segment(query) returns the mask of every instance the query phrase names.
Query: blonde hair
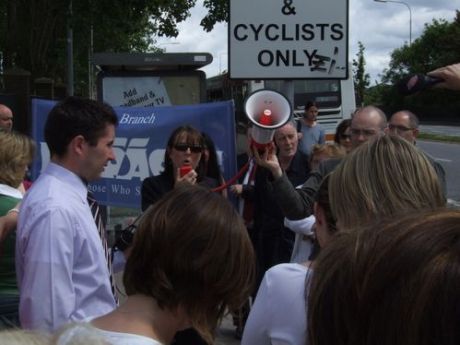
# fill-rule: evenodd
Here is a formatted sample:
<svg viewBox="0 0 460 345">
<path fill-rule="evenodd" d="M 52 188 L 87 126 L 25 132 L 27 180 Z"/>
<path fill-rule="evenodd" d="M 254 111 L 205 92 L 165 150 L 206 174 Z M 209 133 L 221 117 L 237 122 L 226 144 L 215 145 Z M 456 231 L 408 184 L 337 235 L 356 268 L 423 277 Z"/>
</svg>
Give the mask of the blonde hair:
<svg viewBox="0 0 460 345">
<path fill-rule="evenodd" d="M 0 131 L 0 183 L 8 185 L 15 188 L 19 186 L 24 177 L 27 165 L 31 163 L 33 158 L 35 147 L 33 141 L 29 137 L 18 132 L 12 132 Z"/>
<path fill-rule="evenodd" d="M 19 329 L 15 329 L 13 330 L 4 330 L 0 332 L 0 345 L 46 345 L 50 344 L 50 336 L 40 332 L 36 331 L 25 330 Z"/>
<path fill-rule="evenodd" d="M 331 174 L 330 185 L 330 192 L 331 206 L 341 229 L 346 230 L 368 224 L 372 220 L 377 220 L 389 218 L 399 214 L 426 209 L 434 209 L 445 205 L 445 201 L 437 175 L 432 165 L 425 155 L 412 144 L 396 136 L 383 136 L 362 145 L 349 154 Z"/>
</svg>

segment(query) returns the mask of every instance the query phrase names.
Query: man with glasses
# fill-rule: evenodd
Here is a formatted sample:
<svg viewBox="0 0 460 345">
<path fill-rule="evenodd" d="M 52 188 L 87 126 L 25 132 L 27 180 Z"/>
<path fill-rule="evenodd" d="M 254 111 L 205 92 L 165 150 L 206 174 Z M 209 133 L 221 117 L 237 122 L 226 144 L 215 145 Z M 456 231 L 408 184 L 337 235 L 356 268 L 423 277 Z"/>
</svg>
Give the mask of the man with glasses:
<svg viewBox="0 0 460 345">
<path fill-rule="evenodd" d="M 392 115 L 389 121 L 388 126 L 385 130 L 386 133 L 392 135 L 396 135 L 402 138 L 415 145 L 416 143 L 416 139 L 419 133 L 419 120 L 417 116 L 413 113 L 407 110 L 402 110 L 397 112 Z M 424 153 L 430 161 L 438 176 L 442 188 L 445 195 L 447 190 L 446 185 L 445 173 L 444 169 L 441 164 L 436 161 L 435 158 L 425 152 Z"/>
<path fill-rule="evenodd" d="M 414 144 L 416 143 L 416 139 L 419 133 L 419 121 L 416 115 L 411 112 L 407 110 L 403 110 L 395 113 L 391 116 L 388 126 L 386 130 L 387 133 L 397 135 L 401 137 Z"/>
<path fill-rule="evenodd" d="M 272 173 L 273 179 L 272 184 L 273 192 L 277 197 L 277 201 L 285 216 L 289 219 L 295 220 L 304 218 L 312 214 L 315 195 L 324 176 L 334 170 L 336 166 L 340 163 L 341 159 L 331 159 L 321 162 L 317 170 L 311 172 L 308 179 L 300 189 L 295 189 L 287 178 L 277 159 L 275 154 L 271 150 L 267 150 L 261 155 L 254 149 L 254 155 L 258 164 L 268 169 Z M 353 116 L 351 126 L 351 138 L 353 149 L 365 142 L 385 134 L 385 129 L 387 125 L 386 115 L 382 110 L 374 106 L 367 106 L 357 110 Z"/>
</svg>

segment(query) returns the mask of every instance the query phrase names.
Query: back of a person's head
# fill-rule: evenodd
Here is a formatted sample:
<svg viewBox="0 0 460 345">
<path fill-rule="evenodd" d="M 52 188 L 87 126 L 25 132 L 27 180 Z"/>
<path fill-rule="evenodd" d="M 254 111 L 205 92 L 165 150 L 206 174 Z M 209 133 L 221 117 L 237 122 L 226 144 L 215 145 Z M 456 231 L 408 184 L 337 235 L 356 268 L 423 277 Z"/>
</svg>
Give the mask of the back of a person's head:
<svg viewBox="0 0 460 345">
<path fill-rule="evenodd" d="M 35 145 L 31 138 L 18 132 L 12 132 L 0 131 L 0 183 L 5 184 L 14 188 L 17 188 L 23 179 L 24 179 L 26 168 L 32 161 L 35 149 Z"/>
<path fill-rule="evenodd" d="M 93 146 L 97 145 L 98 140 L 103 134 L 108 125 L 112 125 L 116 126 L 118 123 L 118 119 L 114 111 L 109 105 L 92 100 L 75 97 L 68 97 L 52 108 L 45 123 L 44 136 L 51 155 L 55 155 L 62 157 L 66 153 L 68 144 L 78 135 L 82 135 L 89 144 Z"/>
<path fill-rule="evenodd" d="M 422 152 L 412 144 L 401 138 L 394 136 L 383 136 L 363 144 L 343 159 L 340 165 L 332 172 L 330 182 L 330 193 L 331 207 L 342 230 L 347 230 L 367 224 L 372 221 L 376 221 L 412 211 L 428 209 L 434 209 L 445 205 L 445 201 L 440 184 L 436 173 L 430 162 Z"/>
<path fill-rule="evenodd" d="M 160 307 L 172 310 L 180 305 L 189 317 L 192 325 L 208 342 L 212 341 L 212 331 L 228 306 L 231 311 L 243 304 L 249 295 L 254 274 L 254 253 L 244 223 L 233 207 L 225 198 L 202 187 L 183 185 L 175 188 L 154 205 L 147 210 L 141 221 L 135 236 L 132 251 L 125 268 L 124 283 L 127 295 L 142 294 L 153 297 L 158 303 Z"/>
<path fill-rule="evenodd" d="M 426 345 L 449 345 L 460 344 L 460 307 L 460 210 L 444 209 L 425 212 L 416 212 L 401 218 L 377 224 L 372 227 L 339 234 L 321 253 L 316 262 L 314 274 L 310 282 L 308 305 L 309 345 L 316 345 L 405 345 L 409 344 Z"/>
<path fill-rule="evenodd" d="M 312 145 L 311 154 L 310 152 L 309 161 L 310 167 L 313 169 L 317 168 L 320 162 L 327 159 L 338 158 L 345 157 L 346 153 L 345 149 L 341 146 L 335 143 L 326 143 L 324 144 L 316 144 Z"/>
<path fill-rule="evenodd" d="M 344 157 L 346 154 L 345 150 L 340 146 L 335 143 L 327 143 L 323 144 L 315 144 L 312 146 L 311 153 L 312 156 L 319 154 L 323 154 L 329 158 L 335 158 Z"/>
</svg>

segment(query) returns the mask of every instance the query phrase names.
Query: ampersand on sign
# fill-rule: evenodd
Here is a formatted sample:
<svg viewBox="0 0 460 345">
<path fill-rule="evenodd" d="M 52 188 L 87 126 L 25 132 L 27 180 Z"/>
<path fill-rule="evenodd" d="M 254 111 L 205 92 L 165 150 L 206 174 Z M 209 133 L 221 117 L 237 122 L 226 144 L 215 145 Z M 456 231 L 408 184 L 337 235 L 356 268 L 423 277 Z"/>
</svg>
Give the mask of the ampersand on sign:
<svg viewBox="0 0 460 345">
<path fill-rule="evenodd" d="M 293 2 L 293 0 L 283 0 L 284 4 L 284 5 L 282 8 L 282 13 L 285 15 L 294 15 L 296 14 L 296 10 L 294 6 L 291 6 Z"/>
</svg>

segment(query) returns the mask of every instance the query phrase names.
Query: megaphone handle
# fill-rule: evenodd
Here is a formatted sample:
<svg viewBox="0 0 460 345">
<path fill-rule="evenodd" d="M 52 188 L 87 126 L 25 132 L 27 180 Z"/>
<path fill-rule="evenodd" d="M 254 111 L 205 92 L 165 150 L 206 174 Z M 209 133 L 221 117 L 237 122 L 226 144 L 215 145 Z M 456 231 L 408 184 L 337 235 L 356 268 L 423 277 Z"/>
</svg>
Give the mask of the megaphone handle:
<svg viewBox="0 0 460 345">
<path fill-rule="evenodd" d="M 253 158 L 251 158 L 238 172 L 238 173 L 226 182 L 225 182 L 221 185 L 211 190 L 213 192 L 219 192 L 227 188 L 231 185 L 235 183 L 243 174 L 248 168 L 251 160 L 253 160 Z"/>
</svg>

